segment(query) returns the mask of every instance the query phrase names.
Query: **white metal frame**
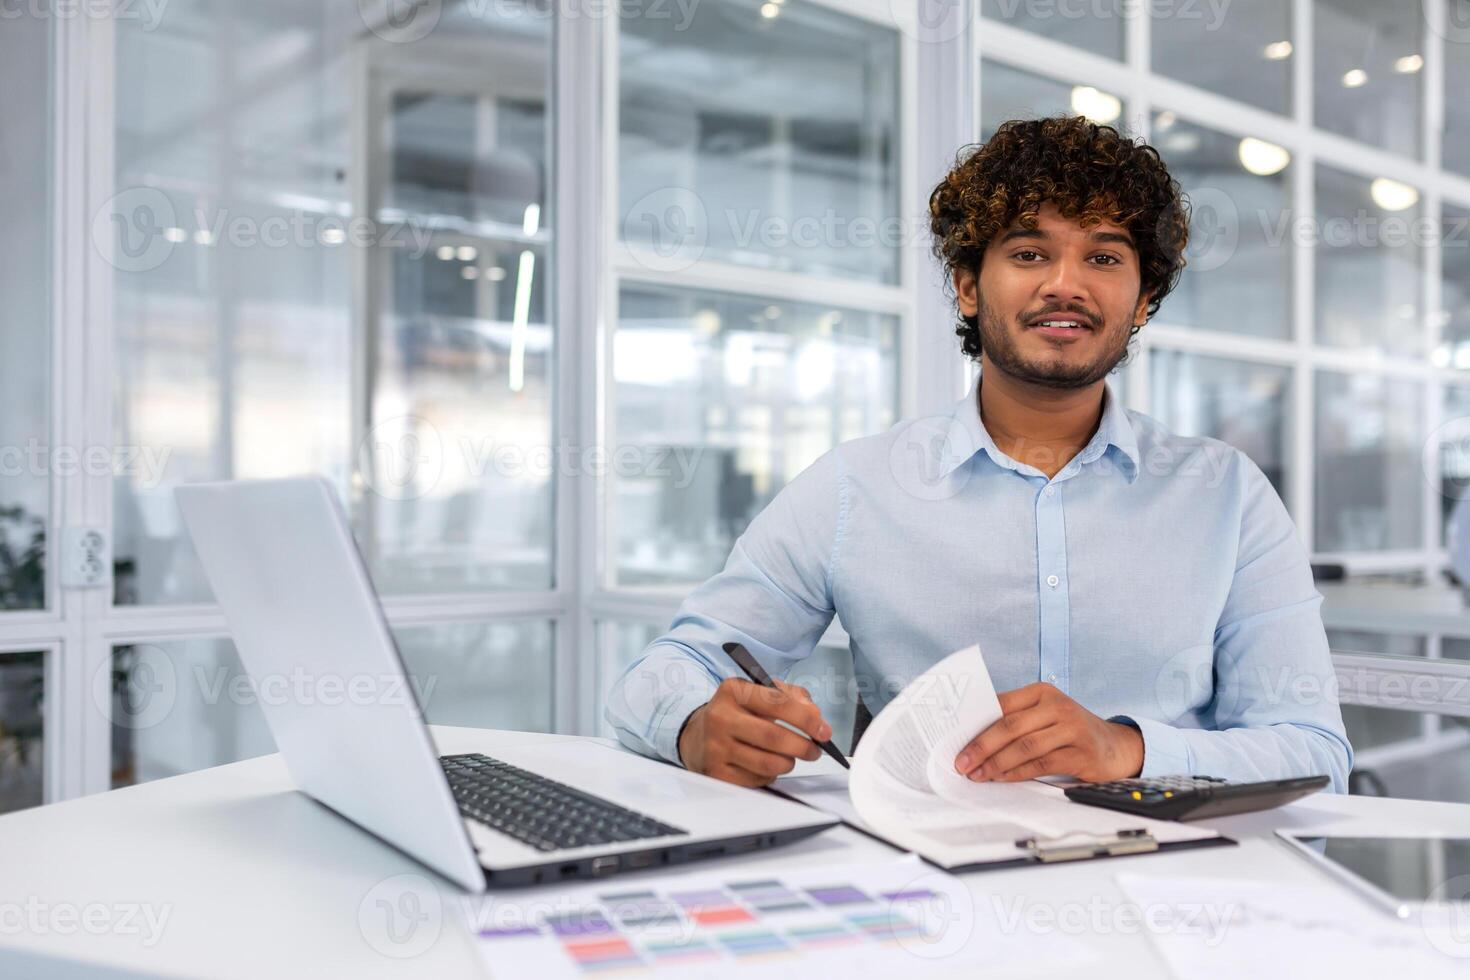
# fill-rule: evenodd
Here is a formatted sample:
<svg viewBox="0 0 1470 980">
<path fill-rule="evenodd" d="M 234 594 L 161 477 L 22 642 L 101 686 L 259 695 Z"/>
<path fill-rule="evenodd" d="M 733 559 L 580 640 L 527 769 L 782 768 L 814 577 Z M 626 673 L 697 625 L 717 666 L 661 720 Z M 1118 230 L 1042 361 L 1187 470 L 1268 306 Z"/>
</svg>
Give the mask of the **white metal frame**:
<svg viewBox="0 0 1470 980">
<path fill-rule="evenodd" d="M 1292 206 L 1310 212 L 1315 159 L 1363 173 L 1393 172 L 1420 186 L 1427 214 L 1448 199 L 1470 208 L 1470 179 L 1437 171 L 1437 146 L 1431 134 L 1426 162 L 1410 161 L 1310 128 L 1311 13 L 1308 0 L 1293 1 L 1295 111 L 1279 117 L 1150 73 L 1148 19 L 1130 19 L 1125 61 L 1116 63 L 980 17 L 974 0 L 961 4 L 963 29 L 940 41 L 919 41 L 914 19 L 896 26 L 890 0 L 803 0 L 894 28 L 900 43 L 901 195 L 905 217 L 923 224 L 928 190 L 947 170 L 957 149 L 978 139 L 980 59 L 995 59 L 1067 81 L 1099 84 L 1125 97 L 1138 130 L 1145 133 L 1156 104 L 1230 132 L 1257 134 L 1292 150 Z M 556 324 L 553 432 L 583 445 L 611 440 L 609 340 L 621 281 L 664 282 L 749 294 L 746 270 L 707 261 L 676 277 L 660 276 L 636 261 L 618 239 L 616 198 L 618 37 L 616 20 L 588 14 L 558 21 L 554 45 L 555 194 L 552 210 Z M 54 29 L 54 218 L 52 438 L 57 445 L 111 445 L 113 383 L 112 270 L 88 244 L 89 219 L 113 192 L 113 23 L 105 18 L 57 18 Z M 555 479 L 555 587 L 542 592 L 390 597 L 384 603 L 393 626 L 509 619 L 551 620 L 554 633 L 555 727 L 563 731 L 596 731 L 600 660 L 617 622 L 667 623 L 681 597 L 677 591 L 612 588 L 606 575 L 612 524 L 608 486 L 560 472 Z M 48 577 L 46 611 L 0 615 L 0 649 L 47 651 L 46 799 L 56 800 L 108 789 L 111 726 L 91 702 L 90 679 L 110 664 L 114 644 L 221 634 L 226 624 L 214 606 L 113 607 L 109 590 L 62 590 L 54 575 Z M 1312 346 L 1312 252 L 1298 248 L 1294 264 L 1293 337 L 1286 341 L 1252 340 L 1157 323 L 1143 332 L 1140 356 L 1128 367 L 1132 406 L 1148 408 L 1148 351 L 1152 346 L 1290 366 L 1294 373 L 1292 413 L 1295 479 L 1291 505 L 1298 524 L 1310 534 L 1313 371 L 1320 366 L 1412 378 L 1426 383 L 1426 427 L 1436 423 L 1441 385 L 1470 379 L 1417 361 L 1374 359 Z M 940 410 L 962 392 L 969 372 L 952 333 L 953 309 L 920 235 L 902 255 L 900 283 L 889 286 L 763 273 L 760 295 L 827 302 L 895 314 L 900 322 L 899 412 L 907 416 Z M 63 526 L 112 527 L 110 477 L 53 478 L 49 547 L 54 550 Z M 1439 567 L 1438 510 L 1428 486 L 1424 548 L 1402 554 L 1350 557 L 1356 567 Z M 1426 47 L 1427 121 L 1442 113 L 1442 53 L 1433 43 Z M 1438 299 L 1438 252 L 1425 253 L 1426 299 Z M 955 6 L 952 0 L 914 0 L 929 14 Z M 846 642 L 836 624 L 826 642 Z"/>
</svg>

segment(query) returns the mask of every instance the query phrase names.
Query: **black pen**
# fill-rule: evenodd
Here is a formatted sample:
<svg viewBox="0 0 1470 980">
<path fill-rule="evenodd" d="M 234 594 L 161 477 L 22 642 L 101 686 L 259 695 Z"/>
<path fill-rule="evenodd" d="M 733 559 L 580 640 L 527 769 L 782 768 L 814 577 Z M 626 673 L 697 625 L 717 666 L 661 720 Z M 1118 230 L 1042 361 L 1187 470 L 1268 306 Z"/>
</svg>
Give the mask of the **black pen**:
<svg viewBox="0 0 1470 980">
<path fill-rule="evenodd" d="M 722 648 L 750 679 L 754 683 L 767 688 L 776 689 L 776 684 L 744 646 L 736 642 L 726 642 Z M 845 768 L 850 768 L 849 762 L 832 742 L 828 740 L 817 743 L 820 748 Z"/>
</svg>

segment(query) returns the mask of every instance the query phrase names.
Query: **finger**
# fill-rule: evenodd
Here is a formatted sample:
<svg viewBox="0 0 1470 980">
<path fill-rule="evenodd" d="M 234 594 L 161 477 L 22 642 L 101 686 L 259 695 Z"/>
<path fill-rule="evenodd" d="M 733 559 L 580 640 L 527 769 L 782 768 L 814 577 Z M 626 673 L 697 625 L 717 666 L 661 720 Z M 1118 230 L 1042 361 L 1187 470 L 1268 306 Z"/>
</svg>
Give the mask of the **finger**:
<svg viewBox="0 0 1470 980">
<path fill-rule="evenodd" d="M 825 741 L 831 738 L 832 733 L 830 725 L 823 719 L 820 710 L 813 702 L 799 698 L 778 689 L 757 688 L 758 693 L 742 704 L 749 712 L 773 720 L 784 721 L 799 729 L 815 741 Z"/>
<path fill-rule="evenodd" d="M 1022 765 L 1072 743 L 1074 734 L 1068 725 L 1054 724 L 1022 735 L 995 753 L 981 765 L 970 771 L 969 778 L 977 781 L 994 779 Z"/>
<path fill-rule="evenodd" d="M 745 714 L 730 720 L 729 733 L 737 740 L 757 748 L 785 756 L 803 758 L 814 762 L 820 755 L 820 750 L 814 742 L 767 719 L 751 714 Z"/>
<path fill-rule="evenodd" d="M 1075 775 L 1080 766 L 1081 754 L 1073 747 L 1067 746 L 1021 764 L 1011 771 L 1003 773 L 992 780 L 998 782 L 1014 782 L 1032 779 L 1047 775 Z"/>
<path fill-rule="evenodd" d="M 1055 689 L 1052 685 L 1038 682 L 998 694 L 997 698 L 1003 713 L 1007 714 L 1032 707 L 1039 703 L 1043 697 Z"/>
<path fill-rule="evenodd" d="M 735 740 L 730 745 L 728 751 L 728 763 L 770 780 L 790 772 L 794 767 L 795 763 L 793 758 L 769 752 Z"/>
<path fill-rule="evenodd" d="M 1031 708 L 1008 714 L 971 740 L 955 759 L 955 768 L 963 774 L 968 775 L 997 752 L 1018 738 L 1050 726 L 1056 722 L 1055 710 L 1051 705 L 1039 704 Z"/>
<path fill-rule="evenodd" d="M 790 684 L 779 680 L 775 682 L 779 690 L 809 702 L 814 701 L 808 689 L 802 686 Z"/>
</svg>

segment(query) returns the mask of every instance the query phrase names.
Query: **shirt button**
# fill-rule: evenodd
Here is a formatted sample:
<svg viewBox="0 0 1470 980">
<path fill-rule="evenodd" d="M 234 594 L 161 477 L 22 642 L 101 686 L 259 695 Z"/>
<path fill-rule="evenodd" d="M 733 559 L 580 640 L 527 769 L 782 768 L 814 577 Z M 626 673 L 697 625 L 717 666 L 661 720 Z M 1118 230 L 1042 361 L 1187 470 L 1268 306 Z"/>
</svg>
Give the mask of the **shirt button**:
<svg viewBox="0 0 1470 980">
<path fill-rule="evenodd" d="M 1060 579 L 1057 575 L 1053 574 L 1047 577 L 1046 583 L 1049 587 L 1056 588 L 1059 584 Z"/>
<path fill-rule="evenodd" d="M 1048 675 L 1047 681 L 1048 683 L 1055 684 L 1057 680 L 1057 675 L 1054 673 Z"/>
<path fill-rule="evenodd" d="M 1052 485 L 1047 485 L 1044 490 L 1045 496 L 1053 496 L 1055 492 L 1055 487 Z"/>
</svg>

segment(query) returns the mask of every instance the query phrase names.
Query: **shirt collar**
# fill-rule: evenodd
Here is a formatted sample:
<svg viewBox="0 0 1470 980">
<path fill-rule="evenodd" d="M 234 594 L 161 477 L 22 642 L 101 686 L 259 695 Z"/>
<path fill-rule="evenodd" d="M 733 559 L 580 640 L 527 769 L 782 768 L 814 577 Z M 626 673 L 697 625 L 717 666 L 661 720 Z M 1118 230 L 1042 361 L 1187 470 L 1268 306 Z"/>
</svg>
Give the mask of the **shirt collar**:
<svg viewBox="0 0 1470 980">
<path fill-rule="evenodd" d="M 1013 470 L 1019 465 L 999 450 L 982 422 L 979 412 L 978 391 L 981 379 L 978 372 L 965 397 L 953 405 L 949 434 L 939 460 L 941 474 L 946 476 L 982 450 L 997 464 Z M 1102 414 L 1097 432 L 1076 458 L 1077 463 L 1086 464 L 1095 461 L 1110 449 L 1114 450 L 1120 467 L 1128 483 L 1135 482 L 1139 471 L 1139 452 L 1137 438 L 1132 422 L 1110 385 L 1105 383 Z"/>
</svg>

